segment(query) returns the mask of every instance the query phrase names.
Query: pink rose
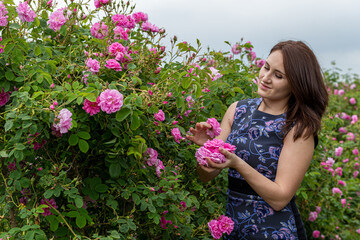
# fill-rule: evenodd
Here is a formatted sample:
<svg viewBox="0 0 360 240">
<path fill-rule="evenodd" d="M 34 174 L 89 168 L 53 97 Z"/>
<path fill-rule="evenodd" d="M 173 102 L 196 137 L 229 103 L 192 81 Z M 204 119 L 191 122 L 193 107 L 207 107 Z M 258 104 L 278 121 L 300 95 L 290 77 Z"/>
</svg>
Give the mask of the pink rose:
<svg viewBox="0 0 360 240">
<path fill-rule="evenodd" d="M 123 104 L 123 95 L 118 91 L 114 89 L 108 89 L 106 90 L 100 94 L 99 99 L 99 105 L 102 111 L 107 112 L 105 113 L 110 114 L 116 112 L 120 110 Z"/>
<path fill-rule="evenodd" d="M 57 31 L 59 31 L 61 27 L 62 26 L 66 23 L 66 19 L 63 13 L 64 9 L 64 8 L 54 11 L 49 17 L 48 24 L 50 29 L 51 29 L 56 32 Z"/>
<path fill-rule="evenodd" d="M 182 138 L 179 128 L 174 128 L 171 130 L 172 136 L 173 136 L 175 141 L 178 143 L 180 143 L 179 139 L 180 141 Z"/>
<path fill-rule="evenodd" d="M 10 92 L 5 92 L 3 88 L 2 88 L 0 92 L 0 107 L 3 106 L 9 101 L 10 97 Z"/>
<path fill-rule="evenodd" d="M 68 109 L 64 108 L 65 109 L 60 110 L 59 114 L 55 117 L 54 121 L 53 126 L 57 132 L 58 132 L 62 133 L 60 134 L 67 133 L 70 128 L 72 124 L 71 121 L 72 121 L 72 117 L 71 119 L 72 114 Z"/>
<path fill-rule="evenodd" d="M 21 21 L 26 22 L 33 22 L 34 20 L 37 16 L 35 12 L 31 9 L 26 0 L 24 3 L 19 3 L 19 5 L 16 9 L 16 10 Z"/>
<path fill-rule="evenodd" d="M 86 66 L 87 66 L 89 71 L 93 73 L 99 72 L 100 65 L 98 61 L 95 59 L 90 58 L 86 60 Z"/>
<path fill-rule="evenodd" d="M 220 239 L 222 235 L 222 233 L 219 228 L 219 225 L 217 220 L 211 220 L 208 224 L 209 230 L 214 239 Z"/>
<path fill-rule="evenodd" d="M 319 238 L 320 234 L 320 231 L 316 230 L 314 230 L 313 233 L 313 237 L 315 238 Z"/>
<path fill-rule="evenodd" d="M 108 32 L 108 26 L 103 22 L 96 22 L 91 28 L 91 35 L 95 37 L 95 38 L 102 39 L 107 36 Z"/>
<path fill-rule="evenodd" d="M 358 155 L 359 154 L 359 150 L 356 148 L 352 150 L 352 152 L 354 155 Z"/>
<path fill-rule="evenodd" d="M 147 149 L 144 153 L 143 155 L 145 160 L 148 165 L 148 166 L 152 166 L 157 164 L 158 160 L 158 153 L 155 149 L 151 148 L 147 148 Z"/>
<path fill-rule="evenodd" d="M 159 112 L 154 114 L 154 118 L 159 121 L 161 122 L 165 120 L 165 114 L 164 113 L 160 108 Z"/>
<path fill-rule="evenodd" d="M 59 207 L 56 204 L 55 199 L 51 198 L 53 199 L 47 200 L 49 199 L 41 199 L 40 204 L 45 205 L 49 206 L 48 207 L 43 209 L 45 211 L 41 214 L 44 216 L 52 215 L 54 214 L 50 211 L 51 207 L 55 208 L 56 209 Z"/>
<path fill-rule="evenodd" d="M 341 156 L 343 149 L 342 147 L 339 147 L 335 149 L 335 156 Z"/>
<path fill-rule="evenodd" d="M 358 120 L 358 119 L 357 115 L 352 115 L 351 120 L 351 124 L 355 124 Z"/>
<path fill-rule="evenodd" d="M 264 59 L 260 59 L 255 61 L 255 65 L 260 68 L 265 64 L 265 60 Z"/>
<path fill-rule="evenodd" d="M 356 105 L 356 99 L 354 98 L 350 98 L 349 100 L 350 104 L 354 105 L 355 103 Z"/>
<path fill-rule="evenodd" d="M 318 213 L 316 211 L 314 212 L 310 212 L 309 214 L 309 218 L 307 219 L 311 222 L 314 222 L 317 218 L 318 217 Z"/>
<path fill-rule="evenodd" d="M 99 111 L 100 113 L 100 107 L 99 105 L 100 99 L 98 96 L 97 99 L 95 102 L 88 101 L 90 100 L 85 99 L 83 105 L 84 105 L 83 108 L 86 112 L 87 113 L 91 115 L 89 116 L 92 116 L 98 113 Z"/>
<path fill-rule="evenodd" d="M 221 131 L 222 130 L 218 121 L 214 118 L 209 118 L 208 120 L 207 118 L 207 123 L 211 125 L 211 129 L 208 129 L 206 133 L 207 133 L 207 135 L 211 138 L 213 138 L 220 135 Z"/>
<path fill-rule="evenodd" d="M 118 62 L 114 59 L 110 59 L 106 61 L 106 63 L 105 67 L 110 69 L 114 69 L 116 71 L 121 71 L 122 69 L 120 63 Z"/>
<path fill-rule="evenodd" d="M 334 187 L 332 190 L 333 195 L 337 194 L 341 194 L 339 195 L 342 196 L 342 191 L 338 188 Z"/>
<path fill-rule="evenodd" d="M 341 203 L 344 208 L 346 204 L 346 199 L 341 199 Z"/>
<path fill-rule="evenodd" d="M 234 224 L 233 220 L 229 217 L 222 215 L 217 219 L 218 221 L 219 230 L 223 233 L 227 233 L 229 236 L 233 230 L 234 226 Z"/>
<path fill-rule="evenodd" d="M 231 49 L 231 52 L 235 55 L 242 53 L 241 52 L 241 46 L 238 44 L 234 44 Z"/>
</svg>

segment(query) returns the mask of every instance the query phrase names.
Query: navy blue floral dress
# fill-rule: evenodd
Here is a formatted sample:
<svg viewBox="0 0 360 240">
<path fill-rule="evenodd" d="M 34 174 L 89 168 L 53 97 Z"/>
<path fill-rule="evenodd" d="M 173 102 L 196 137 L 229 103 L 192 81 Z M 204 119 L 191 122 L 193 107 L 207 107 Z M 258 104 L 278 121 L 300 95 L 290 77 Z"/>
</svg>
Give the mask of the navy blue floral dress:
<svg viewBox="0 0 360 240">
<path fill-rule="evenodd" d="M 261 98 L 239 101 L 236 108 L 231 132 L 227 138 L 227 142 L 236 146 L 236 154 L 259 172 L 273 181 L 275 180 L 279 156 L 282 149 L 284 136 L 281 131 L 285 118 L 285 114 L 277 115 L 273 115 L 262 112 L 257 109 L 262 100 Z M 306 236 L 300 238 L 298 234 L 298 227 L 303 231 L 303 225 L 299 217 L 298 211 L 293 200 L 284 208 L 280 211 L 276 211 L 257 194 L 247 194 L 241 191 L 236 191 L 230 188 L 230 181 L 235 180 L 246 183 L 240 173 L 233 169 L 228 169 L 229 180 L 228 199 L 226 211 L 226 215 L 232 218 L 234 222 L 234 229 L 230 236 L 226 236 L 225 239 L 304 239 Z"/>
</svg>

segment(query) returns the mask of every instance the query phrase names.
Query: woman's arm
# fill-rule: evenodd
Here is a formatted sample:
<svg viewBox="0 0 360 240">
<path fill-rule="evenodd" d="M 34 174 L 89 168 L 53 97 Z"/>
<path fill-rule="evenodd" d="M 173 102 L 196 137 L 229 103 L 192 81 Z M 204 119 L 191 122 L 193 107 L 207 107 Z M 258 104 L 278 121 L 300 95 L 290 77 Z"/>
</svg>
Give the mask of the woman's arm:
<svg viewBox="0 0 360 240">
<path fill-rule="evenodd" d="M 286 206 L 295 194 L 303 179 L 312 159 L 314 150 L 314 140 L 312 137 L 305 139 L 303 136 L 293 142 L 294 127 L 287 135 L 284 140 L 284 144 L 278 161 L 278 166 L 275 181 L 272 181 L 260 173 L 240 158 L 233 154 L 223 149 L 220 151 L 226 156 L 228 161 L 222 164 L 216 164 L 210 161 L 207 161 L 211 167 L 222 169 L 226 167 L 231 167 L 237 170 L 244 178 L 247 182 L 274 210 L 279 211 Z"/>
<path fill-rule="evenodd" d="M 229 134 L 230 134 L 236 108 L 237 102 L 236 102 L 232 104 L 231 104 L 227 110 L 221 122 L 220 126 L 222 130 L 219 136 L 215 138 L 223 140 L 225 142 Z M 203 166 L 198 164 L 197 166 L 197 170 L 199 177 L 202 182 L 207 182 L 213 179 L 220 174 L 222 169 L 215 168 Z"/>
</svg>

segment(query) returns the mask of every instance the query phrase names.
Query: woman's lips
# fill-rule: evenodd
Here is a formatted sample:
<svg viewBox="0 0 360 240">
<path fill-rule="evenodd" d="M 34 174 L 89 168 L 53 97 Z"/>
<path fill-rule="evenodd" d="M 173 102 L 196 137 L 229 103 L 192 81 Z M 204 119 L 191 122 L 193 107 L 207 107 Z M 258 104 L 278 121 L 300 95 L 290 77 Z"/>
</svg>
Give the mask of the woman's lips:
<svg viewBox="0 0 360 240">
<path fill-rule="evenodd" d="M 267 90 L 271 88 L 261 83 L 260 85 L 262 89 Z"/>
</svg>

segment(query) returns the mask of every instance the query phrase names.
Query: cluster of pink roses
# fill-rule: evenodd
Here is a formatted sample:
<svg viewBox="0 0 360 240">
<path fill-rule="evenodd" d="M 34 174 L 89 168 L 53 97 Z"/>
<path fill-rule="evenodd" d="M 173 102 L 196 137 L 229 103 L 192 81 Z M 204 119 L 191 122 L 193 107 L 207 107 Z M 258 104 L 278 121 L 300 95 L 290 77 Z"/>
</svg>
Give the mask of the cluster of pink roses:
<svg viewBox="0 0 360 240">
<path fill-rule="evenodd" d="M 149 166 L 155 166 L 156 168 L 156 174 L 160 179 L 161 175 L 161 170 L 165 171 L 165 168 L 162 161 L 158 159 L 158 154 L 156 150 L 152 148 L 147 148 L 147 149 L 143 155 L 145 160 L 146 160 L 146 164 Z"/>
<path fill-rule="evenodd" d="M 67 109 L 65 108 L 61 110 L 60 110 L 59 114 L 56 117 L 54 121 L 53 126 L 55 129 L 55 131 L 60 133 L 61 134 L 67 133 L 70 128 L 72 124 L 71 122 L 72 120 L 71 115 L 72 117 L 72 113 Z"/>
<path fill-rule="evenodd" d="M 21 3 L 19 3 L 19 5 L 16 9 L 16 10 L 21 21 L 26 22 L 33 22 L 35 18 L 36 17 L 37 17 L 36 13 L 31 9 L 26 0 L 25 2 Z"/>
<path fill-rule="evenodd" d="M 50 29 L 54 30 L 55 32 L 60 30 L 61 26 L 62 26 L 66 23 L 67 19 L 66 17 L 65 19 L 64 12 L 65 8 L 62 8 L 57 10 L 53 12 L 52 12 L 47 23 L 48 23 Z"/>
<path fill-rule="evenodd" d="M 53 198 L 49 200 L 47 199 L 41 199 L 40 204 L 49 206 L 43 209 L 45 211 L 41 214 L 44 216 L 53 215 L 53 214 L 50 210 L 52 207 L 56 209 L 59 207 L 56 204 L 55 198 L 54 200 Z"/>
<path fill-rule="evenodd" d="M 8 13 L 8 12 L 5 6 L 1 0 L 0 3 L 0 26 L 5 26 L 9 23 L 7 21 L 8 17 L 7 15 Z"/>
<path fill-rule="evenodd" d="M 219 148 L 222 148 L 232 153 L 236 150 L 235 146 L 228 143 L 224 143 L 223 140 L 219 139 L 212 139 L 214 140 L 210 140 L 206 141 L 202 147 L 198 148 L 195 154 L 197 161 L 200 165 L 203 165 L 208 166 L 207 158 L 208 158 L 214 162 L 219 164 L 220 163 L 224 163 L 226 160 L 225 156 L 221 153 L 220 154 Z"/>
<path fill-rule="evenodd" d="M 102 6 L 106 5 L 110 3 L 110 0 L 95 0 L 94 3 L 94 4 L 96 8 L 100 8 Z"/>
<path fill-rule="evenodd" d="M 123 96 L 118 90 L 112 89 L 108 89 L 104 91 L 97 98 L 96 102 L 92 102 L 86 99 L 85 100 L 83 104 L 83 109 L 92 116 L 92 115 L 96 114 L 101 111 L 100 110 L 100 109 L 108 114 L 110 114 L 119 111 L 123 105 Z"/>
<path fill-rule="evenodd" d="M 208 224 L 209 228 L 209 230 L 214 239 L 220 239 L 224 233 L 227 233 L 229 236 L 233 230 L 234 226 L 234 223 L 232 219 L 226 216 L 223 215 L 218 218 L 219 219 L 215 219 L 211 220 Z"/>
</svg>

